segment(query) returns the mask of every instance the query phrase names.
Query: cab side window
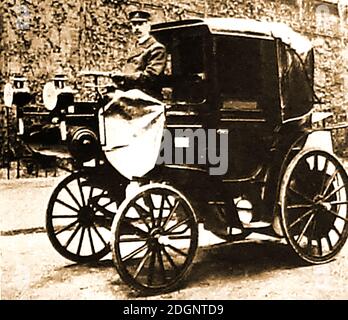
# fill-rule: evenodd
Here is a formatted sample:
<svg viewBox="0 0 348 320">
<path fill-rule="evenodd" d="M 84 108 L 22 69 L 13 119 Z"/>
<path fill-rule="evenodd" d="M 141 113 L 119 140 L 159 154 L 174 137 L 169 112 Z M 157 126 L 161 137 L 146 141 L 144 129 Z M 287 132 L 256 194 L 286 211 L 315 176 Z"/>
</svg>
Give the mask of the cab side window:
<svg viewBox="0 0 348 320">
<path fill-rule="evenodd" d="M 204 101 L 206 92 L 205 85 L 206 76 L 205 71 L 205 54 L 204 47 L 205 43 L 202 35 L 192 34 L 174 40 L 171 57 L 172 71 L 172 75 L 174 80 L 173 91 L 173 100 L 197 103 Z"/>
<path fill-rule="evenodd" d="M 216 36 L 215 46 L 217 61 L 217 75 L 220 92 L 220 96 L 223 104 L 222 108 L 232 110 L 253 110 L 258 108 L 258 99 L 261 93 L 261 66 L 260 39 L 254 39 L 238 37 L 232 37 Z"/>
</svg>

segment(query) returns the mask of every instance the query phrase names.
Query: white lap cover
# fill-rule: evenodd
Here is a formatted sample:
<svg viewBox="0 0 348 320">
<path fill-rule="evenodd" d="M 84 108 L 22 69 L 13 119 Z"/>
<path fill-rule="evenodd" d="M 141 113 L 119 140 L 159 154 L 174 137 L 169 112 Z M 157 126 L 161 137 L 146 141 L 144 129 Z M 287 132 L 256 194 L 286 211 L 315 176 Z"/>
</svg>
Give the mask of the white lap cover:
<svg viewBox="0 0 348 320">
<path fill-rule="evenodd" d="M 100 133 L 102 137 L 105 133 L 105 146 L 102 147 L 106 157 L 113 167 L 128 179 L 132 179 L 132 177 L 141 177 L 154 168 L 160 149 L 164 126 L 165 118 L 165 105 L 160 101 L 155 99 L 139 90 L 122 91 L 118 90 L 113 94 L 113 100 L 107 104 L 105 108 L 99 112 L 99 123 L 103 121 L 102 117 L 104 117 L 105 129 L 100 128 Z"/>
</svg>

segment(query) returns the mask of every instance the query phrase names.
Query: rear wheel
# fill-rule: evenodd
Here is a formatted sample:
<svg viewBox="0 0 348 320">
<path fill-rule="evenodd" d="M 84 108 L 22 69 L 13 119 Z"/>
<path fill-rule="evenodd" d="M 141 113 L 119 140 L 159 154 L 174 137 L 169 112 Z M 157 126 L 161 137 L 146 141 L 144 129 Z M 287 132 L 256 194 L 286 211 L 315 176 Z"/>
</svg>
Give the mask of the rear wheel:
<svg viewBox="0 0 348 320">
<path fill-rule="evenodd" d="M 324 151 L 318 150 L 306 150 L 300 152 L 290 163 L 284 175 L 280 191 L 281 219 L 283 231 L 289 244 L 303 260 L 315 264 L 324 263 L 333 259 L 339 252 L 345 243 L 348 236 L 348 178 L 344 168 L 336 157 Z"/>
<path fill-rule="evenodd" d="M 114 263 L 123 281 L 133 288 L 145 294 L 156 294 L 169 291 L 180 285 L 186 277 L 193 261 L 198 244 L 198 225 L 195 213 L 185 197 L 172 187 L 160 184 L 153 184 L 141 187 L 136 195 L 122 203 L 112 225 L 112 239 L 111 243 Z"/>
</svg>

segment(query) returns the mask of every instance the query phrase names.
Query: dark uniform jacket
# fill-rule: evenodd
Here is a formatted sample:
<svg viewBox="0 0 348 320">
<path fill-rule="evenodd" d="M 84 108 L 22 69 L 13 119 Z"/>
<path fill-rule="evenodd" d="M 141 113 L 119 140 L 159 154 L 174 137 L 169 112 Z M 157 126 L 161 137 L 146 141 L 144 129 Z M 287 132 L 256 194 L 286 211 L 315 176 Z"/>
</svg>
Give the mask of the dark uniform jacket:
<svg viewBox="0 0 348 320">
<path fill-rule="evenodd" d="M 131 51 L 124 68 L 124 72 L 126 76 L 126 87 L 130 88 L 138 88 L 152 95 L 158 96 L 161 91 L 161 77 L 164 73 L 167 55 L 166 54 L 166 48 L 153 37 L 151 36 L 141 43 L 137 43 L 135 47 Z"/>
</svg>

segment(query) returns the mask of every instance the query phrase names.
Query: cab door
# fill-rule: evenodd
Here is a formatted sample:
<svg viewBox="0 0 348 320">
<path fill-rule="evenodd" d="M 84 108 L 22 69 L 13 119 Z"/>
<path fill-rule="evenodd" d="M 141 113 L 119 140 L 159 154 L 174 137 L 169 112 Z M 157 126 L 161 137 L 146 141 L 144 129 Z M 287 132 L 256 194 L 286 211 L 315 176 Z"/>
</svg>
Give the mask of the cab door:
<svg viewBox="0 0 348 320">
<path fill-rule="evenodd" d="M 279 102 L 279 97 L 275 42 L 271 39 L 235 36 L 217 35 L 214 40 L 214 47 L 217 84 L 219 113 L 218 131 L 223 134 L 228 134 L 228 158 L 229 168 L 224 178 L 228 180 L 247 179 L 257 175 L 269 159 L 275 128 L 280 119 Z"/>
<path fill-rule="evenodd" d="M 211 124 L 212 114 L 216 114 L 211 107 L 211 88 L 210 84 L 212 80 L 211 71 L 212 38 L 206 27 L 198 27 L 186 28 L 180 32 L 173 34 L 171 43 L 169 47 L 169 61 L 170 59 L 169 74 L 167 80 L 170 93 L 169 107 L 166 112 L 166 127 L 171 138 L 172 150 L 171 154 L 172 164 L 179 165 L 192 166 L 198 169 L 207 170 L 209 166 L 208 160 L 208 129 Z"/>
</svg>

